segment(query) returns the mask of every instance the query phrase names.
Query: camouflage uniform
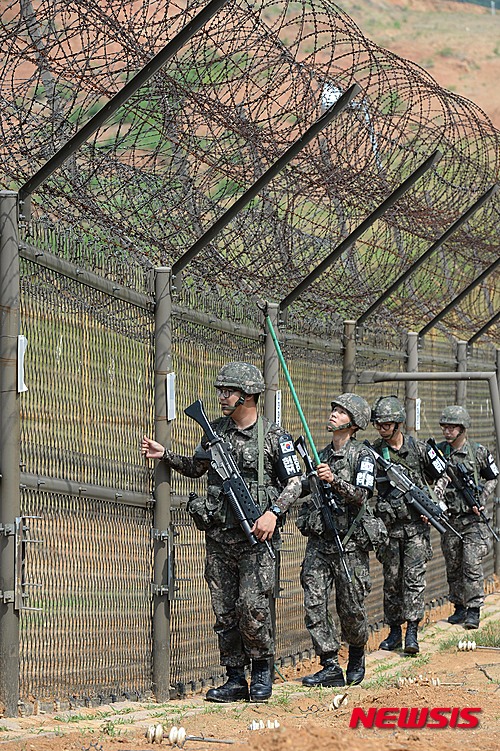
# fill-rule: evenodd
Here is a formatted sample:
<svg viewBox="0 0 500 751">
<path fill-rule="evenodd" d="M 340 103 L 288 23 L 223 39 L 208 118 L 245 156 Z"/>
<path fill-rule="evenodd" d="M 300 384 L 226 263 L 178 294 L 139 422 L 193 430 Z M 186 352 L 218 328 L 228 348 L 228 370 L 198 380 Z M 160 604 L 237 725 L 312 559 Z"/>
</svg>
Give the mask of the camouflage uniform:
<svg viewBox="0 0 500 751">
<path fill-rule="evenodd" d="M 365 599 L 371 588 L 369 569 L 369 552 L 380 539 L 381 529 L 367 504 L 367 499 L 374 486 L 374 467 L 373 456 L 363 444 L 351 438 L 337 453 L 331 443 L 319 453 L 320 460 L 329 465 L 336 479 L 335 486 L 336 500 L 343 513 L 335 517 L 340 538 L 343 541 L 363 506 L 364 513 L 357 520 L 349 540 L 344 545 L 353 583 L 349 582 L 340 561 L 339 552 L 335 543 L 325 538 L 325 529 L 321 514 L 308 503 L 304 503 L 296 524 L 302 533 L 308 537 L 301 573 L 301 583 L 304 590 L 305 624 L 310 634 L 315 651 L 320 656 L 338 652 L 341 638 L 354 647 L 364 647 L 368 638 L 368 628 L 365 604 Z M 342 632 L 340 637 L 328 609 L 329 597 L 334 585 L 336 609 L 340 621 Z"/>
<path fill-rule="evenodd" d="M 429 525 L 422 521 L 419 513 L 406 504 L 401 492 L 390 485 L 381 467 L 376 478 L 378 495 L 375 512 L 384 522 L 389 536 L 389 543 L 382 560 L 384 575 L 384 621 L 391 626 L 399 626 L 406 621 L 420 621 L 424 613 L 424 599 L 426 564 L 432 557 Z M 427 492 L 424 479 L 424 470 L 428 462 L 425 444 L 403 434 L 403 443 L 399 451 L 393 448 L 385 441 L 379 438 L 373 444 L 374 449 L 385 458 L 395 464 L 399 465 L 415 484 Z"/>
<path fill-rule="evenodd" d="M 188 508 L 199 528 L 205 531 L 206 543 L 205 578 L 209 587 L 216 620 L 214 629 L 218 637 L 221 665 L 239 666 L 248 664 L 250 659 L 266 659 L 274 654 L 273 636 L 269 600 L 275 581 L 275 565 L 265 545 L 250 546 L 222 490 L 222 481 L 210 464 L 208 440 L 205 435 L 191 458 L 177 455 L 167 449 L 164 456 L 170 467 L 189 477 L 199 477 L 208 471 L 207 498 L 196 497 L 189 502 Z M 294 468 L 290 467 L 288 476 L 297 478 L 296 482 L 284 487 L 284 474 L 278 475 L 281 465 L 281 442 L 291 440 L 282 428 L 262 417 L 264 438 L 264 488 L 258 493 L 258 423 L 240 430 L 230 418 L 224 417 L 211 423 L 215 432 L 231 445 L 233 458 L 262 512 L 276 504 L 284 512 L 300 493 L 300 469 L 297 460 Z M 273 546 L 280 547 L 279 531 L 275 531 Z"/>
<path fill-rule="evenodd" d="M 492 543 L 490 532 L 481 518 L 472 512 L 459 490 L 448 484 L 444 493 L 444 500 L 448 509 L 448 516 L 451 524 L 463 537 L 463 542 L 455 535 L 449 532 L 441 537 L 441 545 L 446 565 L 450 601 L 456 605 L 468 608 L 482 608 L 484 601 L 484 578 L 482 564 L 482 559 L 491 551 Z M 437 445 L 453 467 L 462 462 L 473 475 L 475 470 L 478 478 L 491 478 L 491 467 L 496 468 L 493 458 L 487 448 L 479 444 L 467 440 L 459 449 L 454 449 L 446 440 Z M 497 479 L 486 479 L 478 504 L 485 506 L 495 489 Z"/>
</svg>

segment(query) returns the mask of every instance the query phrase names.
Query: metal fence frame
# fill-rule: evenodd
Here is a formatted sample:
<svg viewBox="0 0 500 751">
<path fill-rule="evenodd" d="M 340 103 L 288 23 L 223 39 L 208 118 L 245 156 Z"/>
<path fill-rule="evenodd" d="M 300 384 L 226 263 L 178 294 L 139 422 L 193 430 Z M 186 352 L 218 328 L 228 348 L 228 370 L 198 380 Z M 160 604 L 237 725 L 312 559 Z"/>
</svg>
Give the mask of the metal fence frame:
<svg viewBox="0 0 500 751">
<path fill-rule="evenodd" d="M 1 421 L 0 456 L 0 655 L 2 662 L 0 694 L 7 715 L 16 715 L 20 700 L 28 712 L 35 708 L 20 687 L 19 668 L 21 646 L 20 615 L 30 604 L 26 588 L 30 573 L 26 568 L 26 551 L 30 544 L 29 521 L 23 517 L 20 490 L 58 494 L 153 509 L 152 528 L 152 581 L 147 583 L 151 593 L 151 692 L 159 702 L 217 680 L 220 675 L 214 637 L 207 635 L 205 664 L 193 666 L 184 658 L 183 641 L 188 624 L 197 621 L 198 599 L 186 605 L 183 598 L 191 592 L 206 595 L 201 578 L 200 537 L 193 529 L 184 510 L 186 494 L 160 463 L 150 492 L 142 494 L 124 489 L 87 485 L 62 477 L 40 477 L 29 466 L 20 468 L 20 401 L 18 337 L 23 328 L 19 313 L 20 280 L 19 263 L 20 256 L 50 269 L 56 274 L 96 288 L 113 298 L 135 305 L 154 319 L 154 430 L 158 439 L 169 446 L 174 425 L 176 449 L 179 429 L 168 417 L 166 378 L 174 369 L 175 359 L 183 369 L 189 366 L 179 353 L 180 334 L 172 329 L 187 322 L 203 335 L 201 344 L 194 336 L 191 348 L 203 353 L 208 332 L 219 338 L 225 331 L 231 342 L 238 340 L 264 370 L 267 385 L 263 411 L 273 420 L 278 415 L 280 403 L 288 424 L 297 424 L 286 393 L 281 392 L 277 354 L 265 332 L 263 311 L 256 308 L 253 326 L 180 303 L 173 288 L 170 268 L 156 268 L 152 295 L 142 295 L 101 278 L 45 251 L 18 240 L 18 194 L 3 191 L 0 195 L 0 307 L 3 317 L 0 341 Z M 361 387 L 368 399 L 374 392 L 367 393 L 369 377 L 360 366 L 363 359 L 382 360 L 375 346 L 363 342 L 363 332 L 352 322 L 346 322 L 343 342 L 294 333 L 281 317 L 278 304 L 268 304 L 267 311 L 274 319 L 284 349 L 290 353 L 290 362 L 302 377 L 296 383 L 306 390 L 306 379 L 317 391 L 302 401 L 316 431 L 321 427 L 321 414 L 332 388 L 354 390 Z M 465 397 L 462 380 L 467 381 L 472 395 L 473 379 L 487 375 L 492 389 L 496 383 L 500 359 L 498 352 L 457 346 L 456 353 L 449 352 L 446 361 L 430 352 L 429 339 L 419 345 L 418 334 L 408 332 L 406 349 L 389 353 L 398 362 L 401 372 L 389 374 L 405 382 L 410 431 L 415 432 L 420 364 L 434 363 L 437 378 L 453 378 L 458 386 L 447 398 L 460 403 Z M 277 659 L 285 663 L 310 653 L 309 639 L 301 621 L 301 595 L 297 577 L 302 552 L 300 541 L 290 521 L 285 529 L 285 550 L 282 557 L 282 580 L 277 592 L 276 613 L 278 624 Z M 428 572 L 427 607 L 446 600 L 447 589 L 441 555 L 436 554 Z M 373 560 L 374 588 L 369 600 L 370 623 L 374 632 L 382 625 L 380 566 Z M 499 570 L 499 546 L 485 565 L 487 578 Z M 93 686 L 85 686 L 74 702 L 92 701 Z M 187 566 L 189 576 L 199 577 L 183 583 L 181 575 Z M 435 410 L 439 407 L 440 393 L 430 396 Z M 495 439 L 491 425 L 485 441 Z M 492 392 L 493 416 L 497 415 L 496 401 Z M 201 376 L 205 388 L 211 375 Z M 483 391 L 478 398 L 482 407 L 485 400 Z M 294 623 L 294 629 L 285 629 L 286 623 Z M 457 372 L 446 374 L 452 364 Z M 498 498 L 495 519 L 498 527 Z"/>
</svg>

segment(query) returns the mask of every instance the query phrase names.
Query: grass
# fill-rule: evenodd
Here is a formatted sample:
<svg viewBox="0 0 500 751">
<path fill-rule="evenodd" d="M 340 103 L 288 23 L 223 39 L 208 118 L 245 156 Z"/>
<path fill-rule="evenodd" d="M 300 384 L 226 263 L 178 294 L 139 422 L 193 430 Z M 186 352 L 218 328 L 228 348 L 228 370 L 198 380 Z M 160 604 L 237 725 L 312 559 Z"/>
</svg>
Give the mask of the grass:
<svg viewBox="0 0 500 751">
<path fill-rule="evenodd" d="M 464 631 L 463 635 L 459 635 L 455 634 L 441 641 L 439 645 L 439 651 L 446 651 L 457 647 L 459 641 L 466 639 L 470 641 L 475 641 L 477 645 L 484 646 L 500 647 L 500 621 L 487 622 L 482 628 L 481 626 L 478 630 L 470 631 Z"/>
<path fill-rule="evenodd" d="M 53 718 L 56 720 L 67 724 L 72 723 L 94 719 L 100 715 L 91 716 L 84 714 L 75 714 L 66 716 L 57 715 Z"/>
<path fill-rule="evenodd" d="M 397 663 L 390 661 L 385 661 L 375 667 L 374 672 L 374 677 L 370 680 L 363 682 L 363 688 L 377 688 L 386 687 L 390 685 L 395 685 L 399 677 L 414 677 L 419 674 L 421 668 L 429 663 L 431 656 L 428 654 L 419 654 L 416 656 Z"/>
<path fill-rule="evenodd" d="M 115 737 L 123 734 L 123 729 L 116 726 L 129 724 L 127 720 L 123 718 L 119 718 L 114 720 L 109 720 L 103 723 L 100 728 L 100 732 L 111 737 Z"/>
<path fill-rule="evenodd" d="M 278 706 L 282 708 L 286 708 L 290 705 L 291 701 L 291 692 L 284 692 L 277 695 L 273 695 L 269 703 L 274 706 Z"/>
<path fill-rule="evenodd" d="M 455 56 L 455 52 L 449 47 L 445 47 L 443 48 L 436 53 L 442 57 L 449 58 L 450 58 Z"/>
</svg>

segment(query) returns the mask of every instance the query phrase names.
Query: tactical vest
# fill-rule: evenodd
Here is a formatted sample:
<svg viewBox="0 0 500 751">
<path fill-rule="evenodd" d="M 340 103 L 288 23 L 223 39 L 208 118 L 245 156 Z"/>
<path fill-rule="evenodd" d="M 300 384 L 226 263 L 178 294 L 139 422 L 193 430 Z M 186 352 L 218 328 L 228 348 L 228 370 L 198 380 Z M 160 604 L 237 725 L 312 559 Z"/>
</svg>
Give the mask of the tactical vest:
<svg viewBox="0 0 500 751">
<path fill-rule="evenodd" d="M 361 444 L 351 440 L 347 446 L 347 450 L 341 455 L 336 455 L 331 443 L 319 452 L 320 461 L 328 464 L 334 475 L 347 482 L 353 484 L 359 461 L 360 450 L 364 448 Z M 335 492 L 335 499 L 342 513 L 335 515 L 335 520 L 340 537 L 344 538 L 348 531 L 351 527 L 359 512 L 359 508 L 351 504 L 347 504 L 344 498 Z"/>
<path fill-rule="evenodd" d="M 442 441 L 437 445 L 441 450 L 452 466 L 460 462 L 464 464 L 474 477 L 474 470 L 479 477 L 479 468 L 477 465 L 477 455 L 479 444 L 467 440 L 460 449 L 453 451 L 448 442 Z M 471 510 L 459 490 L 453 487 L 450 482 L 445 491 L 445 502 L 451 514 L 470 514 Z"/>
<path fill-rule="evenodd" d="M 251 429 L 251 437 L 240 434 L 237 440 L 231 442 L 231 436 L 239 431 L 229 429 L 232 423 L 229 418 L 223 417 L 211 424 L 214 430 L 225 442 L 230 444 L 233 458 L 255 502 L 263 512 L 279 497 L 279 491 L 266 469 L 266 463 L 263 461 L 263 486 L 258 488 L 259 460 L 258 421 Z M 215 470 L 210 466 L 208 474 L 207 499 L 219 524 L 226 529 L 240 526 L 223 492 L 221 479 Z M 263 424 L 263 436 L 262 457 L 267 436 L 273 425 L 266 417 L 259 417 Z"/>
<path fill-rule="evenodd" d="M 393 521 L 398 520 L 403 522 L 412 521 L 421 522 L 420 514 L 408 506 L 398 490 L 392 487 L 381 470 L 377 475 L 377 487 L 379 498 L 376 506 L 385 522 L 390 525 L 392 515 Z M 422 478 L 422 467 L 417 445 L 413 437 L 405 435 L 403 446 L 406 450 L 402 456 L 396 451 L 391 449 L 383 439 L 377 439 L 373 444 L 374 449 L 389 461 L 402 467 L 408 476 L 419 488 L 426 489 L 425 483 Z M 386 510 L 385 505 L 389 506 Z"/>
</svg>

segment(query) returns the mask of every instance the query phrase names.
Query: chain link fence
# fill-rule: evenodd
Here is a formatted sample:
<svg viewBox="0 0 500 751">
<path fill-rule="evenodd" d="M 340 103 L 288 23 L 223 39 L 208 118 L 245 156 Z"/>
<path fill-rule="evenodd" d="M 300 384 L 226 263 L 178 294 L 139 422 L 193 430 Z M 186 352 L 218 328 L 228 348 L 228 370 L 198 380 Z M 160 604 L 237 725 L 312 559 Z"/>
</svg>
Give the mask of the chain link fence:
<svg viewBox="0 0 500 751">
<path fill-rule="evenodd" d="M 21 288 L 22 329 L 28 340 L 25 375 L 28 390 L 21 395 L 22 512 L 32 539 L 23 562 L 25 599 L 20 621 L 20 696 L 26 712 L 36 707 L 77 706 L 152 695 L 153 519 L 153 467 L 145 465 L 138 452 L 142 433 L 153 434 L 153 373 L 152 350 L 153 311 L 124 303 L 22 257 Z M 261 308 L 208 293 L 200 295 L 186 289 L 173 297 L 172 358 L 176 379 L 177 418 L 172 422 L 172 444 L 177 452 L 190 455 L 201 436 L 195 423 L 183 414 L 183 407 L 202 397 L 209 415 L 219 412 L 212 381 L 224 361 L 243 359 L 264 367 L 264 317 Z M 192 480 L 172 472 L 171 482 L 173 593 L 169 606 L 171 696 L 184 695 L 218 681 L 221 673 L 208 590 L 203 579 L 204 536 L 195 529 L 184 507 L 190 490 L 204 493 L 204 479 Z M 328 443 L 325 422 L 331 398 L 342 389 L 342 343 L 322 338 L 322 350 L 316 338 L 282 324 L 283 350 L 301 403 L 318 446 Z M 286 522 L 276 603 L 277 664 L 289 664 L 312 654 L 304 623 L 299 571 L 306 541 L 294 526 L 295 507 Z M 453 384 L 422 383 L 418 389 L 422 404 L 422 437 L 439 434 L 438 418 L 443 405 L 456 402 Z M 491 407 L 486 387 L 474 381 L 467 385 L 467 405 L 473 417 L 474 438 L 494 446 Z M 365 345 L 359 353 L 359 366 L 404 371 L 406 359 L 402 337 L 396 349 Z M 456 351 L 448 343 L 428 338 L 420 354 L 421 367 L 448 370 L 456 368 Z M 438 535 L 433 531 L 434 558 L 428 569 L 427 606 L 445 601 L 447 589 Z M 373 589 L 368 601 L 372 648 L 376 646 L 383 621 L 381 566 L 372 558 Z M 303 430 L 288 387 L 281 382 L 282 424 L 296 436 Z M 396 393 L 404 399 L 401 384 L 371 385 L 356 389 L 371 402 L 382 393 Z M 494 369 L 494 349 L 481 347 L 469 361 L 469 369 Z M 486 580 L 491 582 L 495 562 L 491 554 L 485 563 Z M 40 249 L 38 259 L 48 263 L 49 251 Z M 145 301 L 150 284 L 144 281 Z M 365 436 L 376 437 L 370 427 Z"/>
<path fill-rule="evenodd" d="M 208 593 L 202 578 L 203 544 L 183 509 L 189 490 L 203 491 L 203 482 L 171 477 L 171 529 L 155 529 L 154 477 L 139 455 L 140 438 L 155 431 L 154 301 L 151 273 L 156 267 L 173 267 L 172 365 L 177 375 L 178 418 L 171 425 L 172 446 L 190 455 L 200 435 L 181 409 L 201 396 L 210 415 L 218 413 L 212 379 L 224 361 L 242 359 L 262 367 L 264 360 L 264 304 L 287 299 L 320 263 L 328 261 L 322 274 L 282 311 L 283 350 L 316 443 L 327 442 L 324 424 L 331 397 L 342 389 L 344 320 L 358 320 L 393 286 L 395 290 L 357 330 L 356 370 L 404 371 L 407 367 L 406 333 L 439 316 L 451 300 L 459 301 L 425 338 L 418 357 L 426 370 L 455 370 L 458 362 L 456 337 L 467 338 L 489 328 L 466 358 L 469 370 L 497 371 L 498 247 L 499 197 L 491 189 L 499 177 L 500 135 L 476 105 L 438 86 L 424 70 L 372 44 L 339 6 L 326 0 L 300 3 L 227 1 L 195 35 L 88 137 L 78 150 L 64 147 L 205 8 L 198 0 L 181 7 L 171 2 L 23 0 L 2 7 L 0 31 L 0 173 L 3 186 L 21 193 L 20 331 L 28 340 L 24 375 L 28 390 L 19 395 L 22 541 L 15 565 L 21 603 L 4 582 L 2 619 L 12 632 L 11 596 L 19 607 L 19 694 L 23 707 L 74 705 L 154 694 L 155 550 L 164 531 L 169 541 L 168 571 L 174 586 L 161 594 L 169 634 L 168 653 L 172 696 L 205 686 L 220 675 Z M 293 523 L 294 511 L 287 522 L 276 611 L 278 661 L 296 660 L 309 651 L 298 578 L 304 543 Z M 224 214 L 354 83 L 360 88 L 347 107 L 227 223 Z M 437 433 L 440 408 L 458 400 L 454 385 L 427 382 L 420 384 L 422 437 Z M 492 404 L 485 384 L 467 383 L 465 401 L 473 416 L 473 437 L 493 448 Z M 434 535 L 435 556 L 428 569 L 428 606 L 446 597 L 443 561 Z M 382 619 L 380 566 L 373 560 L 374 587 L 368 602 L 374 637 Z M 383 213 L 372 216 L 437 149 L 442 156 Z M 282 387 L 282 424 L 295 436 L 302 430 L 289 390 Z M 360 385 L 358 391 L 371 402 L 382 393 L 403 393 L 400 384 Z M 30 178 L 62 152 L 64 159 L 30 193 Z M 489 198 L 440 245 L 439 240 L 486 193 Z M 487 557 L 485 572 L 491 581 L 494 556 Z M 3 486 L 11 468 L 2 464 Z M 400 273 L 414 271 L 399 284 Z M 188 265 L 182 259 L 195 247 Z"/>
</svg>

